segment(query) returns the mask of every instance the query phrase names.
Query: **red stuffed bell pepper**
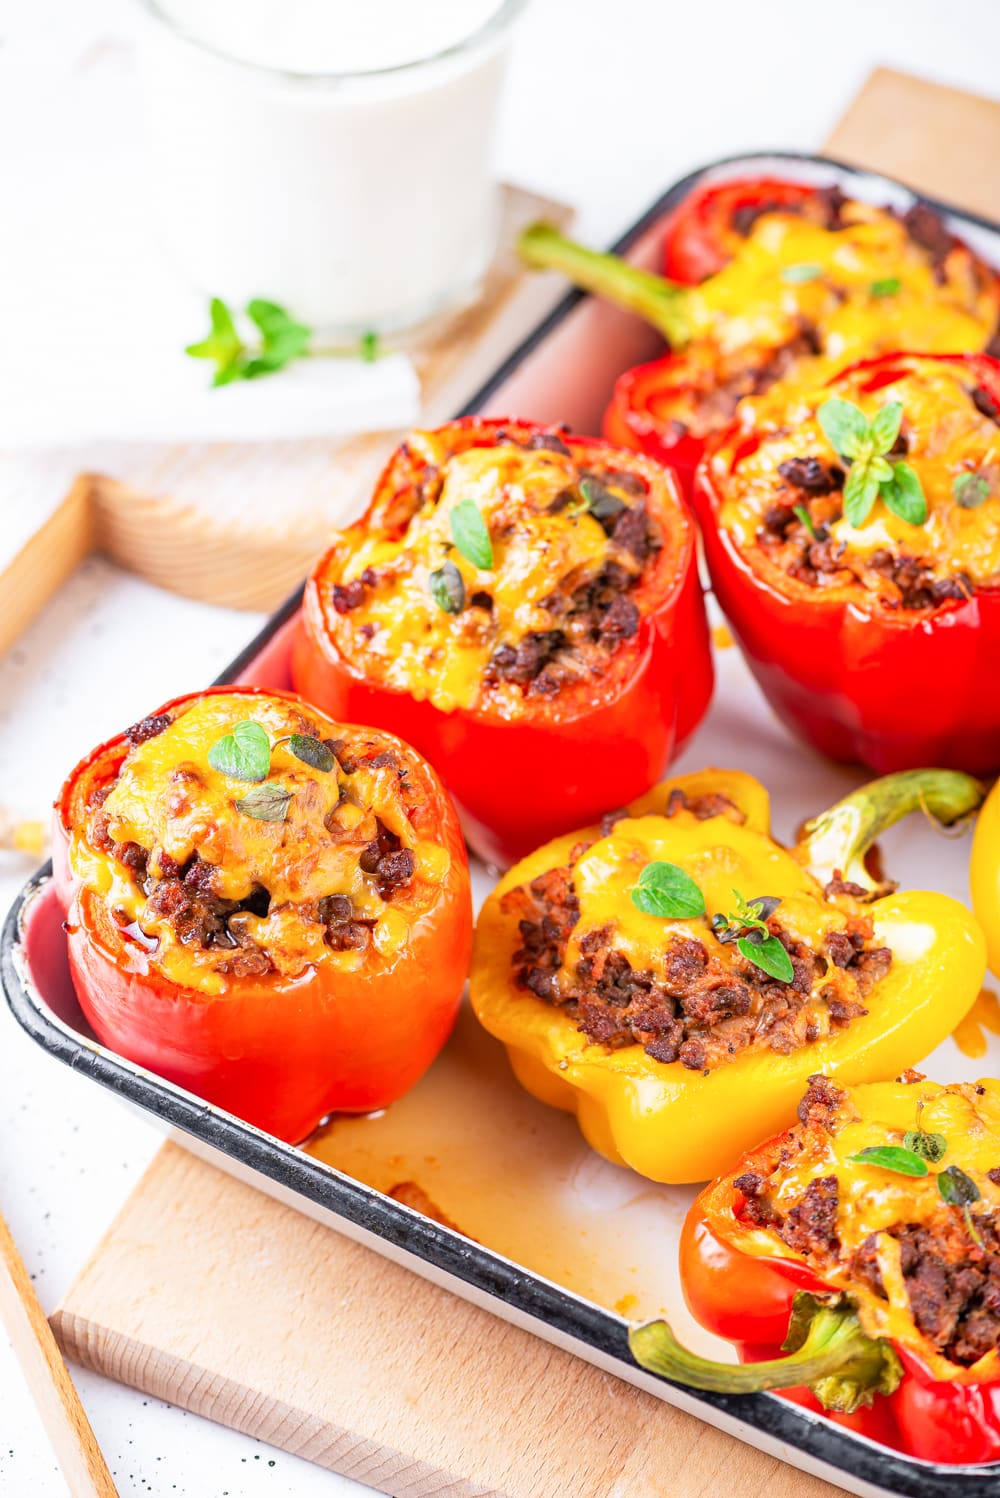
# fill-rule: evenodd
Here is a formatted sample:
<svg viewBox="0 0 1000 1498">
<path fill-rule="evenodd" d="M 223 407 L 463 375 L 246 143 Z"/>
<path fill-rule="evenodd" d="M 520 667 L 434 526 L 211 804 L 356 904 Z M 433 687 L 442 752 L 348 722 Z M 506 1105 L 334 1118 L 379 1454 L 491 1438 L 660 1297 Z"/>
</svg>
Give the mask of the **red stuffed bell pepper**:
<svg viewBox="0 0 1000 1498">
<path fill-rule="evenodd" d="M 56 877 L 66 899 L 70 967 L 82 1008 L 104 1045 L 289 1142 L 303 1139 L 329 1111 L 371 1111 L 393 1102 L 419 1079 L 448 1038 L 466 976 L 471 946 L 471 909 L 467 863 L 457 817 L 434 772 L 409 746 L 379 730 L 338 725 L 291 694 L 229 686 L 176 700 L 91 754 L 71 775 L 57 804 Z"/>
<path fill-rule="evenodd" d="M 714 591 L 757 679 L 777 714 L 815 748 L 837 760 L 861 762 L 881 773 L 933 763 L 984 775 L 1000 770 L 1000 696 L 989 690 L 1000 648 L 1000 363 L 985 356 L 893 355 L 854 365 L 821 391 L 773 392 L 743 406 L 742 418 L 717 439 L 697 474 L 695 495 Z"/>
<path fill-rule="evenodd" d="M 704 1327 L 738 1346 L 745 1366 L 717 1363 L 685 1351 L 663 1321 L 635 1328 L 629 1340 L 640 1365 L 697 1388 L 734 1392 L 772 1389 L 922 1460 L 952 1464 L 1000 1461 L 1000 1083 L 990 1080 L 941 1086 L 910 1072 L 898 1081 L 841 1089 L 822 1076 L 814 1077 L 799 1110 L 801 1124 L 750 1153 L 696 1199 L 685 1224 L 681 1244 L 681 1279 L 689 1309 Z"/>
<path fill-rule="evenodd" d="M 712 694 L 712 667 L 695 551 L 695 528 L 670 473 L 645 457 L 532 423 L 468 418 L 435 431 L 413 433 L 390 460 L 364 518 L 338 535 L 308 582 L 292 672 L 298 689 L 337 717 L 391 727 L 426 754 L 456 798 L 472 845 L 488 859 L 507 863 L 546 840 L 648 790 L 698 724 Z"/>
<path fill-rule="evenodd" d="M 530 264 L 561 269 L 579 284 L 639 313 L 665 334 L 673 352 L 621 375 L 605 419 L 605 435 L 620 446 L 633 446 L 672 464 L 687 487 L 709 436 L 731 419 L 740 398 L 762 392 L 781 379 L 820 384 L 849 361 L 902 347 L 937 352 L 965 352 L 986 349 L 997 330 L 1000 294 L 996 273 L 953 236 L 928 205 L 917 204 L 904 215 L 847 198 L 839 191 L 768 178 L 706 185 L 696 190 L 667 222 L 663 254 L 669 281 L 577 246 L 543 225 L 526 231 L 522 249 Z"/>
</svg>

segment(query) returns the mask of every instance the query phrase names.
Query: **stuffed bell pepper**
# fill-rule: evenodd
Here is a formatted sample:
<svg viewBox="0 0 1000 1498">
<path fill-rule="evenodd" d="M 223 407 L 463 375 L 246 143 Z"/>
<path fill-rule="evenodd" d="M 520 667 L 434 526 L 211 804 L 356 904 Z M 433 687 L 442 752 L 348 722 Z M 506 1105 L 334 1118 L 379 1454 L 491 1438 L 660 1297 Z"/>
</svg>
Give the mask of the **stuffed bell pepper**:
<svg viewBox="0 0 1000 1498">
<path fill-rule="evenodd" d="M 668 280 L 574 245 L 543 224 L 526 231 L 521 250 L 530 264 L 562 270 L 577 283 L 644 316 L 668 338 L 672 354 L 628 371 L 619 380 L 604 423 L 607 437 L 622 446 L 634 446 L 674 465 L 687 485 L 709 436 L 732 418 L 738 401 L 786 379 L 817 384 L 852 360 L 899 348 L 968 353 L 987 349 L 997 332 L 1000 292 L 996 273 L 955 237 L 929 205 L 918 203 L 904 213 L 845 197 L 839 189 L 762 179 L 707 185 L 697 189 L 668 222 L 663 249 Z"/>
<path fill-rule="evenodd" d="M 472 845 L 487 858 L 506 863 L 548 838 L 648 789 L 700 721 L 712 692 L 712 667 L 695 551 L 695 529 L 670 473 L 644 457 L 549 427 L 471 418 L 410 436 L 388 463 L 365 517 L 339 534 L 309 580 L 292 668 L 297 689 L 336 717 L 389 727 L 426 754 L 456 798 Z"/>
<path fill-rule="evenodd" d="M 297 1142 L 332 1110 L 365 1112 L 390 1104 L 419 1079 L 449 1035 L 466 976 L 472 925 L 467 863 L 457 816 L 433 771 L 410 747 L 380 730 L 339 725 L 290 694 L 229 687 L 175 700 L 93 753 L 72 773 L 57 804 L 56 877 L 66 905 L 70 967 L 80 1003 L 98 1038 L 112 1049 L 281 1138 Z"/>
<path fill-rule="evenodd" d="M 932 763 L 986 775 L 1000 770 L 1000 695 L 990 689 L 1000 651 L 1000 362 L 984 356 L 894 355 L 855 364 L 821 390 L 774 391 L 741 406 L 741 418 L 716 439 L 695 479 L 695 495 L 714 591 L 760 684 L 779 717 L 822 753 L 884 772 Z"/>
<path fill-rule="evenodd" d="M 739 1150 L 792 1121 L 807 1078 L 820 1068 L 849 1082 L 883 1078 L 927 1055 L 967 1013 L 979 991 L 985 967 L 983 936 L 967 908 L 942 894 L 896 890 L 868 874 L 863 857 L 880 830 L 919 807 L 945 824 L 969 816 L 983 799 L 978 782 L 954 772 L 928 770 L 894 776 L 861 788 L 808 825 L 798 845 L 787 850 L 770 837 L 767 793 L 743 772 L 711 770 L 667 781 L 626 810 L 606 816 L 602 825 L 554 840 L 512 868 L 485 902 L 476 932 L 469 996 L 479 1021 L 504 1044 L 521 1084 L 543 1101 L 575 1113 L 586 1139 L 603 1155 L 660 1182 L 685 1183 L 707 1179 L 727 1166 Z"/>
<path fill-rule="evenodd" d="M 682 1233 L 680 1268 L 685 1299 L 698 1322 L 738 1346 L 744 1366 L 703 1359 L 682 1347 L 662 1320 L 632 1329 L 632 1354 L 643 1367 L 690 1386 L 727 1393 L 780 1389 L 796 1401 L 914 1457 L 947 1465 L 1000 1461 L 1000 1084 L 995 1080 L 941 1086 L 909 1071 L 898 1080 L 843 1088 L 821 1075 L 813 1076 L 799 1110 L 799 1124 L 749 1153 L 696 1199 Z"/>
</svg>

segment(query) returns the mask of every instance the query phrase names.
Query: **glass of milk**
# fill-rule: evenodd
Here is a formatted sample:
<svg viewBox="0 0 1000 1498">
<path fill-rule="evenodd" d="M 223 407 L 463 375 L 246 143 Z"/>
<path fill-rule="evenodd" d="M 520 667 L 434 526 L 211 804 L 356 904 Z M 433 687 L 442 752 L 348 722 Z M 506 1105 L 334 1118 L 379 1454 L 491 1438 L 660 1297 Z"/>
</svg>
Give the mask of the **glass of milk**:
<svg viewBox="0 0 1000 1498">
<path fill-rule="evenodd" d="M 144 0 L 142 75 L 152 197 L 168 252 L 193 286 L 239 305 L 255 296 L 277 302 L 319 331 L 347 335 L 407 327 L 474 294 L 494 248 L 496 197 L 492 171 L 494 128 L 511 22 L 526 0 Z"/>
</svg>

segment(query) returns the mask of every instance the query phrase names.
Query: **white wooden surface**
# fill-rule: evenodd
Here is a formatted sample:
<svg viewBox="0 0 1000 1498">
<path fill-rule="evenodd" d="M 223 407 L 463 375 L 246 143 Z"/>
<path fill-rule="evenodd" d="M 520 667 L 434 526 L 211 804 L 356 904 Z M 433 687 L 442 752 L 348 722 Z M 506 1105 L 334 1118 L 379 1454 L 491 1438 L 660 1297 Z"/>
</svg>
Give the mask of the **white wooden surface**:
<svg viewBox="0 0 1000 1498">
<path fill-rule="evenodd" d="M 517 38 L 501 141 L 500 173 L 581 205 L 581 231 L 598 241 L 610 239 L 668 182 L 711 155 L 777 145 L 810 149 L 825 136 L 870 67 L 885 62 L 984 92 L 995 89 L 1000 13 L 993 0 L 953 0 L 944 15 L 938 0 L 842 0 L 834 11 L 778 0 L 763 8 L 722 0 L 711 6 L 664 5 L 661 0 L 533 0 Z M 151 704 L 212 675 L 249 635 L 254 619 L 169 597 L 92 561 L 0 666 L 0 802 L 41 815 L 73 758 Z M 156 1148 L 157 1135 L 95 1088 L 48 1060 L 0 1015 L 0 1200 L 45 1306 L 52 1306 Z M 63 99 L 78 68 L 107 68 L 107 90 L 128 98 L 127 0 L 34 0 L 6 18 L 0 61 L 0 128 L 8 145 L 0 169 L 5 238 L 52 221 L 53 179 L 16 180 L 16 142 L 28 131 L 40 132 L 55 161 L 74 120 Z M 88 1375 L 76 1374 L 84 1401 L 125 1498 L 152 1493 L 181 1498 L 302 1498 L 364 1492 L 354 1484 Z M 13 1498 L 64 1498 L 64 1490 L 9 1352 L 0 1342 L 0 1492 Z M 685 762 L 764 755 L 782 739 L 748 683 L 741 693 L 752 714 L 738 723 L 722 704 Z M 86 183 L 76 183 L 60 219 L 64 232 L 39 241 L 38 284 L 26 286 L 0 274 L 0 319 L 25 298 L 45 317 L 47 282 L 72 253 L 73 218 L 87 208 Z M 810 780 L 831 783 L 805 760 L 781 802 L 781 827 L 790 833 L 796 808 L 810 809 Z M 19 464 L 0 468 L 0 520 L 8 531 L 20 524 Z M 33 461 L 55 494 L 79 460 L 57 453 Z M 5 908 L 25 873 L 24 865 L 0 853 L 0 902 Z M 94 162 L 104 209 L 132 216 L 135 205 L 108 192 L 107 164 Z M 47 63 L 45 86 L 37 88 L 26 64 L 34 59 Z M 121 134 L 132 127 L 123 102 Z"/>
</svg>

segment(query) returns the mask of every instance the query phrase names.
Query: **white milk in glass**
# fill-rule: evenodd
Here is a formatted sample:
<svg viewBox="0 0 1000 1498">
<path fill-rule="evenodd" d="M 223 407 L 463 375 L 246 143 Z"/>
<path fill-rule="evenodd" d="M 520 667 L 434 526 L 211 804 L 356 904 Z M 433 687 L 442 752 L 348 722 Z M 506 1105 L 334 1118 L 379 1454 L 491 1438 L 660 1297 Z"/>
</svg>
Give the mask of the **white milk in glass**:
<svg viewBox="0 0 1000 1498">
<path fill-rule="evenodd" d="M 144 109 L 150 156 L 150 192 L 167 249 L 183 274 L 202 291 L 239 304 L 255 296 L 275 301 L 318 329 L 352 334 L 409 325 L 473 293 L 492 253 L 494 233 L 493 136 L 510 23 L 525 0 L 146 0 L 143 52 Z"/>
</svg>

